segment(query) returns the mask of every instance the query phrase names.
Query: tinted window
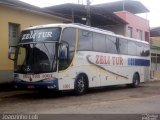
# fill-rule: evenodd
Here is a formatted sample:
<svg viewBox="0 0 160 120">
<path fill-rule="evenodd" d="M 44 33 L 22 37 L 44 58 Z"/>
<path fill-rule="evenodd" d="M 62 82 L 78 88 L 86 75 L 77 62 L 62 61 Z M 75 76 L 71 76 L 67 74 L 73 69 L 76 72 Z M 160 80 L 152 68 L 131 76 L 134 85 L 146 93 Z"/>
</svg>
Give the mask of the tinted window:
<svg viewBox="0 0 160 120">
<path fill-rule="evenodd" d="M 137 43 L 137 55 L 140 56 L 149 56 L 150 52 L 149 54 L 150 46 L 149 45 L 141 43 Z"/>
<path fill-rule="evenodd" d="M 78 50 L 83 51 L 92 51 L 92 32 L 83 30 L 79 30 L 79 35 L 78 46 Z"/>
<path fill-rule="evenodd" d="M 136 43 L 132 41 L 128 41 L 128 54 L 131 55 L 137 55 L 137 47 Z"/>
<path fill-rule="evenodd" d="M 119 44 L 120 54 L 128 54 L 128 41 L 125 39 L 119 38 Z"/>
<path fill-rule="evenodd" d="M 106 48 L 105 35 L 97 33 L 93 33 L 93 50 L 97 52 L 106 52 Z"/>
<path fill-rule="evenodd" d="M 107 46 L 106 44 L 107 48 L 107 52 L 110 53 L 118 53 L 118 48 L 119 50 L 118 45 L 118 43 L 116 39 L 116 37 L 110 36 L 106 36 L 106 42 Z"/>
<path fill-rule="evenodd" d="M 141 43 L 137 43 L 137 56 L 142 56 L 143 52 L 143 44 Z"/>
<path fill-rule="evenodd" d="M 66 44 L 67 42 L 69 51 L 68 56 L 68 60 L 66 60 L 60 59 L 59 62 L 59 70 L 63 70 L 67 68 L 71 63 L 73 59 L 75 50 L 75 46 L 76 34 L 76 29 L 72 28 L 65 28 L 62 33 L 62 41 L 60 41 L 64 44 Z"/>
<path fill-rule="evenodd" d="M 16 58 L 15 65 L 15 70 L 16 72 L 25 73 L 43 73 L 56 71 L 56 64 L 57 66 L 56 59 L 56 43 L 35 43 L 33 44 L 23 44 L 18 47 L 17 59 Z"/>
<path fill-rule="evenodd" d="M 75 49 L 75 41 L 76 35 L 75 37 L 76 33 L 76 30 L 73 28 L 65 28 L 62 34 L 62 41 L 64 41 L 68 43 L 69 45 L 69 51 L 72 51 L 72 53 Z"/>
<path fill-rule="evenodd" d="M 149 45 L 145 44 L 143 44 L 143 49 L 142 56 L 149 56 L 150 53 L 149 52 L 150 48 Z"/>
</svg>

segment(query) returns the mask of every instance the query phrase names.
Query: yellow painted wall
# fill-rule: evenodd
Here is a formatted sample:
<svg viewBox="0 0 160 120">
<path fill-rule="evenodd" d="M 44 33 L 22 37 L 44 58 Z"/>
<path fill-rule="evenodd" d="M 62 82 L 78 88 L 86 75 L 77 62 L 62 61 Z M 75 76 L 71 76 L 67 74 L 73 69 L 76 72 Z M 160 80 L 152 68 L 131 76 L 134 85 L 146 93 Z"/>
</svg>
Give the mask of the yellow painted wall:
<svg viewBox="0 0 160 120">
<path fill-rule="evenodd" d="M 63 20 L 56 17 L 49 16 L 43 15 L 38 14 L 25 11 L 16 9 L 17 8 L 12 8 L 5 6 L 1 6 L 0 4 L 0 70 L 13 70 L 13 61 L 9 60 L 8 57 L 8 51 L 9 35 L 8 24 L 9 22 L 13 23 L 20 24 L 21 31 L 22 30 L 30 26 L 45 24 L 56 23 L 62 23 L 63 21 Z"/>
</svg>

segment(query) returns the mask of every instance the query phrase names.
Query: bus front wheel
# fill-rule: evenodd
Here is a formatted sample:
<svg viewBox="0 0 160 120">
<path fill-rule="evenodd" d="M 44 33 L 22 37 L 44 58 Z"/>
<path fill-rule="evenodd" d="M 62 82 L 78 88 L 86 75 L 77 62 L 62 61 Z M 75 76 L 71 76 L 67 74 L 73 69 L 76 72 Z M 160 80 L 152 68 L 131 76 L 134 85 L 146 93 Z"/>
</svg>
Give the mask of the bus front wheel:
<svg viewBox="0 0 160 120">
<path fill-rule="evenodd" d="M 86 93 L 88 87 L 87 86 L 87 81 L 85 76 L 83 75 L 79 75 L 76 80 L 75 83 L 75 87 L 74 91 L 75 95 L 82 95 Z"/>
</svg>

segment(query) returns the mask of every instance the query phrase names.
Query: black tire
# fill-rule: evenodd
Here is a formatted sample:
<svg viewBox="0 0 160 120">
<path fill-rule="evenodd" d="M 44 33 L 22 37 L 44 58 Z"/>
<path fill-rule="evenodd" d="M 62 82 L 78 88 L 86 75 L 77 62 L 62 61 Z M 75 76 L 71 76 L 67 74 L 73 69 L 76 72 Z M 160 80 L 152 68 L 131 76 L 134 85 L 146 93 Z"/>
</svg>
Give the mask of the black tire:
<svg viewBox="0 0 160 120">
<path fill-rule="evenodd" d="M 82 95 L 86 93 L 88 87 L 87 86 L 87 80 L 85 76 L 83 75 L 79 75 L 76 80 L 75 83 L 75 87 L 74 91 L 75 95 Z"/>
<path fill-rule="evenodd" d="M 140 82 L 140 78 L 138 74 L 139 73 L 135 73 L 133 77 L 133 81 L 132 84 L 128 84 L 127 87 L 135 88 L 139 87 Z"/>
</svg>

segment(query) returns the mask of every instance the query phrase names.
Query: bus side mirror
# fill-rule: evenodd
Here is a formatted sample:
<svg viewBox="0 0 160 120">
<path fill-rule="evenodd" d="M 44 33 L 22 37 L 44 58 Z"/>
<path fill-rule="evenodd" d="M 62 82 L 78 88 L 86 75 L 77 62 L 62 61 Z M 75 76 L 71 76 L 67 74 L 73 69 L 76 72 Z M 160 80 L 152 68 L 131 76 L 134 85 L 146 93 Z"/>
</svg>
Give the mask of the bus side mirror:
<svg viewBox="0 0 160 120">
<path fill-rule="evenodd" d="M 59 59 L 64 60 L 68 60 L 68 53 L 69 49 L 68 44 L 64 43 L 60 43 L 59 48 Z"/>
<path fill-rule="evenodd" d="M 8 59 L 9 59 L 14 61 L 15 59 L 15 55 L 16 49 L 15 45 L 14 47 L 12 46 L 9 47 L 8 55 Z"/>
</svg>

